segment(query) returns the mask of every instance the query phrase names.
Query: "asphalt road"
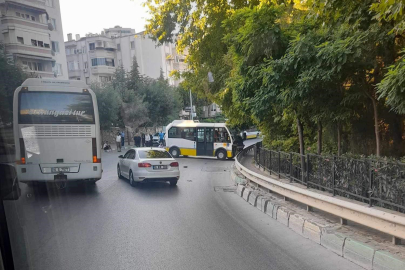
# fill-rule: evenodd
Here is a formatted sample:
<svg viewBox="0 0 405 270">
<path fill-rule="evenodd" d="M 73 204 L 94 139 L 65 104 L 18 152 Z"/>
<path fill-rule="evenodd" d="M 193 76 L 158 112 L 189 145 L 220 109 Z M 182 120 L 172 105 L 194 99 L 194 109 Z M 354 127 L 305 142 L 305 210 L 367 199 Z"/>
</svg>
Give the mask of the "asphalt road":
<svg viewBox="0 0 405 270">
<path fill-rule="evenodd" d="M 23 195 L 18 201 L 5 203 L 17 269 L 171 269 L 278 269 L 282 270 L 295 269 L 321 270 L 332 269 L 362 269 L 318 245 L 298 235 L 248 204 L 226 188 L 232 186 L 229 171 L 233 161 L 219 161 L 215 159 L 179 158 L 181 177 L 177 187 L 173 188 L 164 183 L 151 183 L 132 188 L 127 181 L 118 179 L 116 175 L 117 152 L 103 154 L 103 178 L 95 185 L 78 185 L 72 184 L 61 190 L 51 187 L 41 186 L 34 189 L 21 184 Z"/>
</svg>

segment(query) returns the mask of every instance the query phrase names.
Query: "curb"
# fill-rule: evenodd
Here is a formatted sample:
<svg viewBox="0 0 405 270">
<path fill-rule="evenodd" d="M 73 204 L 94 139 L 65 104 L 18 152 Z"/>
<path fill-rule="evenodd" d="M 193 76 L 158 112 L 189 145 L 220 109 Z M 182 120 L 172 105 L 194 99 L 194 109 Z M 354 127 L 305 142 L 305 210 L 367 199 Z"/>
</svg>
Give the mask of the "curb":
<svg viewBox="0 0 405 270">
<path fill-rule="evenodd" d="M 405 270 L 405 261 L 392 255 L 391 253 L 376 249 L 361 242 L 350 238 L 334 230 L 334 227 L 330 227 L 320 224 L 301 215 L 296 213 L 289 209 L 280 205 L 275 201 L 268 197 L 261 195 L 255 191 L 238 183 L 236 193 L 250 204 L 260 210 L 267 215 L 288 227 L 293 231 L 302 236 L 318 244 L 340 256 L 366 269 L 373 270 Z"/>
</svg>

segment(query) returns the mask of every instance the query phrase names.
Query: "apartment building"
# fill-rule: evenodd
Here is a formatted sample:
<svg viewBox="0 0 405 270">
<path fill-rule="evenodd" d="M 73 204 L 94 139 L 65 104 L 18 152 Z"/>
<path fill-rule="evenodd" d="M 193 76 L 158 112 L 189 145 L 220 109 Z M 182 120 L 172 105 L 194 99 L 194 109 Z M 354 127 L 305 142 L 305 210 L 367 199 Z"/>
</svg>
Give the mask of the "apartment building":
<svg viewBox="0 0 405 270">
<path fill-rule="evenodd" d="M 72 34 L 68 34 L 68 41 L 65 42 L 69 79 L 76 80 L 84 80 L 88 84 L 94 81 L 103 82 L 110 81 L 115 71 L 117 66 L 122 66 L 127 71 L 131 71 L 134 56 L 136 56 L 140 73 L 151 78 L 159 78 L 161 68 L 166 79 L 169 79 L 170 85 L 178 85 L 179 81 L 175 80 L 169 76 L 174 69 L 184 71 L 187 67 L 184 61 L 184 56 L 177 55 L 174 44 L 167 44 L 157 47 L 156 43 L 142 32 L 136 33 L 134 29 L 116 26 L 113 28 L 104 29 L 100 34 L 87 34 L 85 38 L 77 35 L 74 40 Z"/>
<path fill-rule="evenodd" d="M 23 67 L 24 71 L 33 77 L 47 78 L 48 77 L 57 77 L 63 79 L 68 79 L 65 50 L 63 39 L 63 31 L 61 17 L 59 0 L 0 0 L 0 11 L 1 15 L 0 20 L 0 40 L 5 46 L 6 52 L 10 62 Z"/>
</svg>

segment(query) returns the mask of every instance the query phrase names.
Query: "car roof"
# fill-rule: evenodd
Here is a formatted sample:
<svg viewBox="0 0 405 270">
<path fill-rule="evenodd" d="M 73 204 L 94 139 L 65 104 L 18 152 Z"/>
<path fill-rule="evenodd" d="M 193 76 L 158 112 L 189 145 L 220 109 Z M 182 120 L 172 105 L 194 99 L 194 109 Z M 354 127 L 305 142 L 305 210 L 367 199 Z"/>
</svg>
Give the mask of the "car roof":
<svg viewBox="0 0 405 270">
<path fill-rule="evenodd" d="M 163 148 L 153 147 L 140 147 L 136 148 L 130 148 L 133 150 L 143 150 L 141 151 L 152 150 L 165 151 L 167 150 Z"/>
</svg>

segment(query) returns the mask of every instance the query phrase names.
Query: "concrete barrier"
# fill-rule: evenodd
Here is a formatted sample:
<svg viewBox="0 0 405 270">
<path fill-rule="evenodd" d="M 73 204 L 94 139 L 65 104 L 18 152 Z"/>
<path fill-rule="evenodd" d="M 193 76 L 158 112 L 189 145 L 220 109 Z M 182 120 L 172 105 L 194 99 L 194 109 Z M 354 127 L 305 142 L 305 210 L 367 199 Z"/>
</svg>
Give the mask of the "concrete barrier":
<svg viewBox="0 0 405 270">
<path fill-rule="evenodd" d="M 277 217 L 277 211 L 279 207 L 280 206 L 275 203 L 269 200 L 265 206 L 266 210 L 265 213 L 271 217 L 271 218 L 276 219 Z"/>
<path fill-rule="evenodd" d="M 257 205 L 256 207 L 261 211 L 265 213 L 266 211 L 266 207 L 267 207 L 266 203 L 270 200 L 268 198 L 261 196 L 263 197 L 260 197 L 257 201 Z"/>
<path fill-rule="evenodd" d="M 402 260 L 391 255 L 390 253 L 382 251 L 376 251 L 374 255 L 373 262 L 373 269 L 376 270 L 404 270 L 405 268 L 405 261 Z"/>
<path fill-rule="evenodd" d="M 321 245 L 327 249 L 343 257 L 343 248 L 345 241 L 346 237 L 343 235 L 336 233 L 335 233 L 328 231 L 324 231 L 321 235 Z"/>
<path fill-rule="evenodd" d="M 346 238 L 343 251 L 343 257 L 364 268 L 367 269 L 371 270 L 373 266 L 373 259 L 375 251 L 373 248 L 361 242 L 348 238 Z"/>
<path fill-rule="evenodd" d="M 236 192 L 241 198 L 243 196 L 243 192 L 245 188 L 245 187 L 244 185 L 240 185 L 240 183 L 237 187 Z"/>
<path fill-rule="evenodd" d="M 283 207 L 279 207 L 277 210 L 277 218 L 276 216 L 277 221 L 283 224 L 288 227 L 289 225 L 289 220 L 290 212 L 292 212 L 292 211 L 288 209 Z"/>
<path fill-rule="evenodd" d="M 248 201 L 249 197 L 253 190 L 249 188 L 245 187 L 244 191 L 243 192 L 242 196 L 245 201 Z"/>
<path fill-rule="evenodd" d="M 261 195 L 256 192 L 252 192 L 249 197 L 248 200 L 249 203 L 255 207 L 257 206 L 257 201 L 263 196 Z"/>
<path fill-rule="evenodd" d="M 322 227 L 318 224 L 314 222 L 309 220 L 305 220 L 303 228 L 303 236 L 319 244 L 321 244 L 321 241 Z"/>
<path fill-rule="evenodd" d="M 293 213 L 291 213 L 289 217 L 289 225 L 288 225 L 290 229 L 291 229 L 297 233 L 301 235 L 303 235 L 303 228 L 305 220 L 303 216 Z"/>
</svg>

